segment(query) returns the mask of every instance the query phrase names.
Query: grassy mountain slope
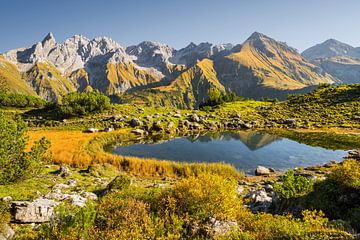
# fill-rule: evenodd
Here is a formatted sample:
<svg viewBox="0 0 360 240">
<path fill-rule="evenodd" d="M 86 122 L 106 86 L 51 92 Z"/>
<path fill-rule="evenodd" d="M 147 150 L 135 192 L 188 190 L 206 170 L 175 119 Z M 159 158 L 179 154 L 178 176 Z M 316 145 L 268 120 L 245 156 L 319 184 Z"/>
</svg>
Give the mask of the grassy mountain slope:
<svg viewBox="0 0 360 240">
<path fill-rule="evenodd" d="M 319 68 L 305 60 L 296 50 L 289 47 L 284 43 L 278 42 L 260 33 L 254 33 L 241 47 L 239 51 L 230 54 L 217 60 L 215 68 L 219 74 L 219 78 L 223 83 L 226 88 L 229 88 L 241 95 L 248 97 L 266 96 L 266 93 L 272 90 L 276 91 L 290 91 L 302 89 L 312 85 L 317 85 L 320 83 L 332 83 L 336 80 L 327 74 L 322 74 Z"/>
<path fill-rule="evenodd" d="M 209 59 L 204 59 L 182 73 L 167 85 L 161 86 L 135 93 L 135 99 L 142 99 L 143 102 L 147 102 L 151 104 L 167 106 L 166 105 L 176 106 L 182 108 L 189 108 L 198 107 L 200 103 L 205 102 L 208 98 L 208 92 L 210 88 L 215 88 L 224 93 L 226 88 L 218 81 L 215 69 L 214 68 L 213 61 Z M 134 101 L 134 97 L 132 98 L 126 98 Z"/>
<path fill-rule="evenodd" d="M 16 66 L 5 59 L 3 58 L 5 57 L 0 56 L 0 86 L 1 90 L 7 90 L 11 92 L 19 93 L 34 96 L 36 95 L 35 91 L 23 80 L 21 75 Z"/>
<path fill-rule="evenodd" d="M 64 94 L 71 92 L 76 91 L 75 87 L 69 79 L 63 76 L 57 68 L 50 64 L 45 63 L 41 62 L 37 62 L 31 69 L 24 74 L 25 79 L 32 85 L 38 95 L 43 98 L 50 101 L 59 101 Z"/>
<path fill-rule="evenodd" d="M 114 94 L 120 92 L 117 90 L 119 86 L 125 86 L 125 88 L 129 88 L 137 86 L 146 85 L 151 83 L 160 81 L 164 77 L 153 69 L 145 69 L 138 67 L 132 63 L 117 64 L 111 63 L 106 64 L 106 75 L 107 81 L 105 84 L 107 88 L 106 93 L 110 94 Z"/>
</svg>

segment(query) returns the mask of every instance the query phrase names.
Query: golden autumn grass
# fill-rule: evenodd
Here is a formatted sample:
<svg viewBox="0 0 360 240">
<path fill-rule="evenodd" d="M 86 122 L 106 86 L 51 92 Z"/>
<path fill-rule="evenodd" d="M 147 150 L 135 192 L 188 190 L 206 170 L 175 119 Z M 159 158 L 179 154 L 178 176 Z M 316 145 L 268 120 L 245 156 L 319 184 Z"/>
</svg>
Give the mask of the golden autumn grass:
<svg viewBox="0 0 360 240">
<path fill-rule="evenodd" d="M 29 140 L 29 147 L 35 141 L 45 136 L 52 143 L 48 153 L 54 163 L 58 164 L 63 163 L 76 167 L 85 167 L 96 164 L 109 163 L 117 167 L 121 170 L 137 176 L 158 177 L 184 177 L 197 175 L 207 172 L 229 177 L 234 177 L 237 179 L 243 178 L 243 174 L 230 165 L 221 163 L 181 163 L 170 161 L 162 161 L 155 159 L 146 159 L 134 157 L 122 156 L 114 155 L 105 151 L 104 147 L 112 143 L 119 143 L 128 140 L 132 137 L 128 128 L 109 133 L 102 132 L 96 133 L 84 133 L 80 131 L 60 130 L 41 130 L 28 132 Z"/>
</svg>

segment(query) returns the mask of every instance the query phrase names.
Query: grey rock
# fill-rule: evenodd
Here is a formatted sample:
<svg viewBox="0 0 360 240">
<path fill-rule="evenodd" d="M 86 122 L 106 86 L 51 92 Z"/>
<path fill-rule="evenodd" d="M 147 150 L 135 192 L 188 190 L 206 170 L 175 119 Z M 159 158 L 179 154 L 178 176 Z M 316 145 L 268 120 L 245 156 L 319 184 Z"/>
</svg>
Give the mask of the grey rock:
<svg viewBox="0 0 360 240">
<path fill-rule="evenodd" d="M 200 119 L 198 115 L 197 114 L 193 114 L 190 116 L 190 120 L 193 122 L 200 122 Z"/>
<path fill-rule="evenodd" d="M 95 133 L 99 131 L 98 129 L 94 128 L 89 128 L 85 130 L 85 132 L 90 133 Z"/>
<path fill-rule="evenodd" d="M 2 198 L 1 197 L 1 201 L 8 202 L 12 201 L 12 197 L 10 196 L 6 196 Z"/>
<path fill-rule="evenodd" d="M 54 214 L 54 207 L 58 205 L 59 203 L 53 200 L 40 198 L 33 201 L 13 201 L 11 204 L 11 209 L 13 213 L 15 221 L 21 223 L 41 223 L 49 221 Z"/>
<path fill-rule="evenodd" d="M 143 135 L 147 132 L 141 129 L 135 129 L 131 131 L 133 133 L 139 135 Z"/>
<path fill-rule="evenodd" d="M 273 199 L 272 194 L 268 195 L 268 193 L 264 190 L 266 189 L 257 189 L 259 190 L 254 190 L 249 192 L 246 196 L 246 198 L 248 198 L 252 200 L 252 202 L 250 206 L 251 210 L 255 212 L 262 211 L 268 211 L 271 206 Z"/>
<path fill-rule="evenodd" d="M 139 118 L 133 118 L 130 122 L 130 126 L 132 127 L 136 127 L 144 125 L 143 124 L 140 120 Z"/>
<path fill-rule="evenodd" d="M 270 175 L 270 169 L 262 166 L 257 166 L 257 167 L 255 171 L 255 175 L 258 176 L 266 176 Z"/>
<path fill-rule="evenodd" d="M 104 129 L 105 132 L 110 132 L 114 131 L 114 128 L 110 127 L 107 127 L 105 128 Z"/>
<path fill-rule="evenodd" d="M 2 226 L 0 224 L 0 240 L 9 240 L 14 238 L 15 234 L 14 230 L 7 224 L 6 224 Z"/>
<path fill-rule="evenodd" d="M 71 171 L 70 170 L 65 164 L 61 164 L 59 171 L 59 176 L 63 177 L 67 177 L 71 175 Z"/>
</svg>

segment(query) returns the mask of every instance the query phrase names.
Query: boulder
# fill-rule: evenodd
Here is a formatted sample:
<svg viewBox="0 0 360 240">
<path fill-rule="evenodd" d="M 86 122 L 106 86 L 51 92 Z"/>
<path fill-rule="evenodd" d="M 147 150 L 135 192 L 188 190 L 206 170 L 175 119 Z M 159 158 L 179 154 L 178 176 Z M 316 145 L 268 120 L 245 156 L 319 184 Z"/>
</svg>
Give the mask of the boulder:
<svg viewBox="0 0 360 240">
<path fill-rule="evenodd" d="M 95 133 L 99 131 L 98 129 L 94 128 L 89 128 L 85 130 L 85 132 L 90 133 Z"/>
<path fill-rule="evenodd" d="M 11 210 L 14 216 L 14 221 L 21 223 L 41 223 L 46 222 L 50 220 L 54 213 L 54 207 L 58 205 L 59 203 L 53 200 L 40 198 L 33 201 L 13 201 L 11 204 Z"/>
<path fill-rule="evenodd" d="M 61 164 L 60 167 L 59 171 L 59 175 L 62 177 L 67 177 L 71 175 L 70 169 L 64 164 Z"/>
<path fill-rule="evenodd" d="M 107 127 L 105 128 L 104 129 L 105 132 L 110 132 L 114 131 L 114 128 L 110 127 Z"/>
<path fill-rule="evenodd" d="M 1 201 L 8 202 L 12 201 L 12 197 L 10 196 L 6 196 L 2 198 L 1 197 Z"/>
<path fill-rule="evenodd" d="M 163 127 L 161 125 L 161 121 L 158 121 L 154 122 L 151 128 L 151 130 L 156 131 L 162 131 L 163 129 Z"/>
<path fill-rule="evenodd" d="M 193 232 L 196 232 L 197 234 L 198 235 L 206 237 L 206 239 L 211 238 L 211 239 L 215 238 L 222 237 L 229 235 L 234 229 L 238 228 L 238 225 L 236 221 L 226 220 L 228 221 L 222 220 L 220 220 L 213 217 L 209 217 L 203 222 L 196 226 L 191 227 Z"/>
<path fill-rule="evenodd" d="M 266 176 L 270 175 L 271 172 L 270 169 L 262 166 L 257 166 L 256 170 L 255 171 L 255 175 L 258 176 Z"/>
<path fill-rule="evenodd" d="M 175 122 L 169 122 L 167 126 L 168 131 L 169 130 L 173 129 L 175 124 L 173 123 Z"/>
<path fill-rule="evenodd" d="M 291 128 L 298 128 L 299 126 L 296 120 L 294 119 L 287 119 L 283 121 L 283 125 L 284 124 Z"/>
<path fill-rule="evenodd" d="M 131 131 L 133 133 L 137 135 L 144 135 L 145 133 L 145 131 L 141 129 L 135 129 Z"/>
<path fill-rule="evenodd" d="M 200 120 L 199 116 L 197 114 L 193 114 L 190 116 L 190 120 L 193 122 L 199 122 Z"/>
<path fill-rule="evenodd" d="M 130 122 L 130 126 L 133 127 L 142 126 L 143 124 L 140 120 L 139 118 L 133 118 Z"/>
<path fill-rule="evenodd" d="M 7 224 L 4 224 L 6 225 L 0 226 L 0 240 L 9 240 L 14 238 L 15 233 L 11 227 Z"/>
<path fill-rule="evenodd" d="M 246 196 L 246 198 L 248 198 L 252 200 L 252 202 L 250 205 L 250 209 L 254 212 L 265 211 L 266 213 L 269 209 L 273 201 L 273 192 L 272 192 L 268 194 L 265 189 L 257 189 L 259 190 L 254 190 L 249 192 Z"/>
</svg>

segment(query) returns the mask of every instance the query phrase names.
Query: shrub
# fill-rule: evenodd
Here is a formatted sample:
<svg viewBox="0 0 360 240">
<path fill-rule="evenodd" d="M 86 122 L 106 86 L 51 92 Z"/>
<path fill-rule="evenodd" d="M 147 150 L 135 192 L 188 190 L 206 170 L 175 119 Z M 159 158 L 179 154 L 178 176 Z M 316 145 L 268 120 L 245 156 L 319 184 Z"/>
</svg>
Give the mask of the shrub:
<svg viewBox="0 0 360 240">
<path fill-rule="evenodd" d="M 26 127 L 24 123 L 20 118 L 14 119 L 6 116 L 0 112 L 0 184 L 8 184 L 12 182 L 24 180 L 23 179 L 32 177 L 38 173 L 41 169 L 41 165 L 44 155 L 50 144 L 45 138 L 43 138 L 35 143 L 30 152 L 25 152 L 27 139 L 24 135 L 26 130 Z"/>
<path fill-rule="evenodd" d="M 99 203 L 96 219 L 96 226 L 95 231 L 98 238 L 103 239 L 150 239 L 154 232 L 154 228 L 149 209 L 149 205 L 142 201 L 134 199 L 123 199 L 111 196 L 107 196 L 101 200 L 100 205 Z"/>
<path fill-rule="evenodd" d="M 15 107 L 24 108 L 29 107 L 42 108 L 46 106 L 47 102 L 41 98 L 27 95 L 24 95 L 16 93 L 4 92 L 0 92 L 0 106 L 11 107 Z"/>
<path fill-rule="evenodd" d="M 108 188 L 111 190 L 125 190 L 130 186 L 131 182 L 131 180 L 127 175 L 124 174 L 117 176 L 115 179 L 110 182 Z"/>
<path fill-rule="evenodd" d="M 244 99 L 242 98 L 237 96 L 235 93 L 231 92 L 225 93 L 221 93 L 217 88 L 211 87 L 208 91 L 208 95 L 209 99 L 206 101 L 200 104 L 200 108 L 203 110 L 209 108 L 207 107 L 215 106 L 219 105 L 225 102 L 232 102 Z"/>
<path fill-rule="evenodd" d="M 341 164 L 330 174 L 329 179 L 343 187 L 351 188 L 355 189 L 360 190 L 360 162 L 356 160 L 352 159 L 348 160 L 346 160 Z"/>
<path fill-rule="evenodd" d="M 84 208 L 65 206 L 61 205 L 57 210 L 56 217 L 54 218 L 48 223 L 41 226 L 37 239 L 48 239 L 52 240 L 63 239 L 71 240 L 84 239 L 91 239 L 91 230 L 93 226 L 95 220 L 96 212 L 94 205 L 92 203 L 88 203 Z"/>
<path fill-rule="evenodd" d="M 70 117 L 82 116 L 87 115 L 91 113 L 100 113 L 110 108 L 111 104 L 110 103 L 110 99 L 106 96 L 100 92 L 82 93 L 73 92 L 65 95 L 62 100 L 62 104 L 58 108 L 59 113 L 63 116 Z"/>
<path fill-rule="evenodd" d="M 190 177 L 182 180 L 175 184 L 173 188 L 167 191 L 161 196 L 160 203 L 161 205 L 165 206 L 165 210 L 169 210 L 181 216 L 188 215 L 195 219 L 202 219 L 213 216 L 219 219 L 234 219 L 238 210 L 241 205 L 240 199 L 238 199 L 236 191 L 237 182 L 232 179 L 227 179 L 218 175 L 207 174 L 203 174 L 196 177 Z"/>
<path fill-rule="evenodd" d="M 281 177 L 281 183 L 276 183 L 274 186 L 274 190 L 277 195 L 282 198 L 286 198 L 286 199 L 304 196 L 305 195 L 309 193 L 313 188 L 313 184 L 314 184 L 312 180 L 300 175 L 296 177 L 293 170 L 289 170 L 285 175 Z"/>
</svg>

